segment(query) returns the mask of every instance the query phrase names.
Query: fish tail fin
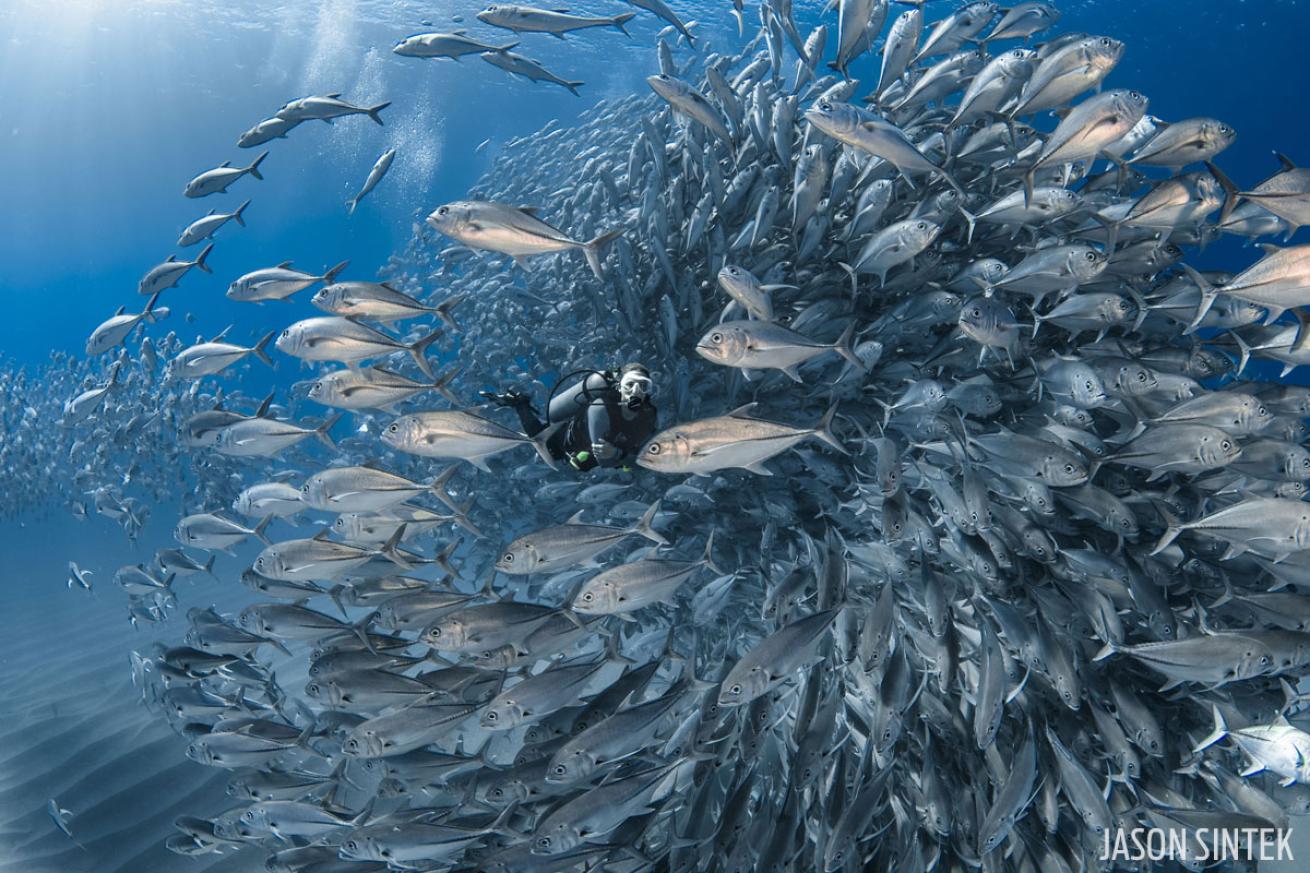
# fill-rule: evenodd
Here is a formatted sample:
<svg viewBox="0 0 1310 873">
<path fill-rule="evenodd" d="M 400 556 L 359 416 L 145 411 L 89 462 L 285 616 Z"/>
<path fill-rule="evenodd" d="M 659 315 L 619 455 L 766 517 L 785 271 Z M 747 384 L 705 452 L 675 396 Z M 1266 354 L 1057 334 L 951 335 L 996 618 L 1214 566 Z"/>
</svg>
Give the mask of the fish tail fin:
<svg viewBox="0 0 1310 873">
<path fill-rule="evenodd" d="M 716 531 L 712 528 L 707 539 L 703 558 L 702 560 L 705 566 L 709 567 L 712 571 L 721 576 L 726 575 L 724 570 L 717 565 L 713 558 L 713 545 Z"/>
<path fill-rule="evenodd" d="M 1234 376 L 1240 376 L 1249 362 L 1252 351 L 1250 347 L 1238 333 L 1230 330 L 1229 334 L 1237 344 L 1239 348 L 1239 360 Z"/>
<path fill-rule="evenodd" d="M 367 114 L 377 125 L 382 126 L 383 122 L 380 115 L 381 111 L 392 105 L 390 101 L 386 101 L 365 110 Z"/>
<path fill-rule="evenodd" d="M 343 415 L 339 413 L 330 418 L 326 421 L 314 431 L 314 436 L 321 441 L 331 449 L 335 451 L 337 447 L 330 435 L 330 431 L 337 423 Z"/>
<path fill-rule="evenodd" d="M 563 84 L 574 96 L 580 97 L 581 95 L 577 89 L 585 84 L 583 81 L 564 81 Z"/>
<path fill-rule="evenodd" d="M 266 533 L 267 529 L 275 516 L 268 515 L 261 520 L 252 531 L 252 535 L 266 545 L 273 545 Z M 208 564 L 206 569 L 211 570 Z M 212 557 L 209 565 L 212 565 Z"/>
<path fill-rule="evenodd" d="M 1279 684 L 1284 696 L 1284 703 L 1281 709 L 1280 713 L 1285 719 L 1289 712 L 1295 709 L 1310 698 L 1310 694 L 1300 693 L 1284 678 L 1279 678 Z"/>
<path fill-rule="evenodd" d="M 252 349 L 252 353 L 262 362 L 271 368 L 275 365 L 265 350 L 269 342 L 277 335 L 277 331 L 270 331 L 261 338 Z"/>
<path fill-rule="evenodd" d="M 1112 641 L 1106 643 L 1092 658 L 1093 661 L 1101 661 L 1106 659 L 1119 651 L 1115 643 Z"/>
<path fill-rule="evenodd" d="M 1212 703 L 1212 709 L 1214 724 L 1212 731 L 1193 748 L 1193 753 L 1198 753 L 1224 738 L 1229 732 L 1224 718 L 1217 705 Z"/>
<path fill-rule="evenodd" d="M 668 546 L 669 542 L 666 538 L 652 527 L 652 523 L 661 506 L 662 500 L 655 500 L 648 508 L 632 529 L 632 532 L 637 533 L 662 546 Z"/>
<path fill-rule="evenodd" d="M 404 537 L 408 524 L 403 522 L 392 534 L 379 550 L 381 554 L 393 563 L 404 570 L 408 570 L 413 567 L 408 560 L 398 551 L 398 547 Z"/>
<path fill-rule="evenodd" d="M 346 590 L 346 586 L 342 584 L 336 584 L 331 587 L 327 593 L 342 615 L 344 620 L 348 621 L 349 617 L 343 601 L 341 598 L 342 593 Z"/>
<path fill-rule="evenodd" d="M 457 508 L 450 503 L 451 497 L 445 488 L 458 469 L 458 464 L 451 464 L 429 482 L 428 487 L 439 500 L 453 510 Z"/>
<path fill-rule="evenodd" d="M 635 17 L 636 12 L 626 12 L 614 16 L 612 22 L 613 26 L 631 39 L 631 35 L 624 26 L 630 20 Z"/>
<path fill-rule="evenodd" d="M 844 455 L 851 454 L 840 442 L 832 431 L 831 427 L 838 403 L 833 401 L 813 431 L 813 435 Z"/>
<path fill-rule="evenodd" d="M 194 266 L 202 270 L 203 272 L 212 274 L 212 269 L 206 263 L 207 259 L 213 248 L 213 243 L 208 243 L 194 261 Z"/>
<path fill-rule="evenodd" d="M 970 213 L 962 204 L 957 207 L 959 211 L 965 218 L 967 225 L 966 243 L 971 244 L 975 229 L 977 218 L 974 214 Z"/>
<path fill-rule="evenodd" d="M 616 229 L 602 234 L 582 245 L 588 263 L 597 279 L 603 280 L 601 259 L 604 255 L 605 247 L 615 239 L 622 235 L 622 230 Z"/>
<path fill-rule="evenodd" d="M 520 45 L 520 41 L 514 41 L 502 46 L 493 48 L 498 53 L 505 53 L 510 51 Z"/>
<path fill-rule="evenodd" d="M 213 568 L 216 558 L 217 557 L 212 552 L 208 560 L 203 566 L 202 570 L 212 577 L 218 579 L 217 575 L 214 572 Z"/>
<path fill-rule="evenodd" d="M 320 280 L 325 285 L 330 285 L 334 283 L 337 277 L 349 264 L 349 260 L 343 260 L 324 273 Z"/>
<path fill-rule="evenodd" d="M 263 180 L 264 178 L 259 170 L 260 164 L 269 156 L 269 151 L 266 150 L 257 157 L 245 171 L 258 180 Z"/>
<path fill-rule="evenodd" d="M 856 324 L 853 320 L 847 326 L 833 347 L 840 356 L 863 372 L 868 372 L 864 364 L 854 353 L 851 345 Z"/>
<path fill-rule="evenodd" d="M 441 321 L 453 330 L 457 331 L 461 330 L 460 325 L 450 312 L 467 298 L 467 294 L 461 293 L 452 296 L 446 300 L 434 307 L 434 311 Z"/>
<path fill-rule="evenodd" d="M 353 197 L 345 201 L 345 204 L 348 208 L 348 215 L 353 215 L 359 199 Z"/>
<path fill-rule="evenodd" d="M 445 573 L 452 578 L 458 577 L 458 571 L 450 562 L 459 544 L 458 538 L 451 540 L 447 545 L 432 561 Z"/>
<path fill-rule="evenodd" d="M 485 535 L 472 521 L 466 514 L 461 512 L 456 514 L 455 519 L 456 524 L 471 534 L 476 538 L 482 539 Z"/>
<path fill-rule="evenodd" d="M 232 214 L 232 219 L 242 226 L 246 226 L 243 216 L 244 210 L 249 206 L 252 201 L 247 198 Z"/>
<path fill-rule="evenodd" d="M 1230 178 L 1211 161 L 1205 161 L 1204 165 L 1223 190 L 1225 195 L 1225 199 L 1218 222 L 1219 226 L 1225 224 L 1234 208 L 1239 204 L 1241 198 L 1237 187 Z"/>
<path fill-rule="evenodd" d="M 1166 509 L 1162 506 L 1158 506 L 1158 510 L 1164 517 L 1167 525 L 1167 529 L 1150 553 L 1153 556 L 1161 552 L 1169 546 L 1186 527 Z"/>
<path fill-rule="evenodd" d="M 847 273 L 851 280 L 852 298 L 856 297 L 858 293 L 858 275 L 856 269 L 847 263 L 838 261 L 838 266 Z"/>
<path fill-rule="evenodd" d="M 432 390 L 436 391 L 453 406 L 457 407 L 461 405 L 460 399 L 451 390 L 449 386 L 462 374 L 462 369 L 456 368 L 448 373 L 444 374 L 431 385 Z"/>
<path fill-rule="evenodd" d="M 1033 325 L 1031 338 L 1035 339 L 1041 326 L 1046 319 L 1046 317 L 1038 313 L 1034 307 L 1030 308 L 1033 319 Z"/>
<path fill-rule="evenodd" d="M 1197 310 L 1191 322 L 1184 331 L 1185 336 L 1194 333 L 1210 309 L 1219 292 L 1208 280 L 1192 267 L 1184 263 L 1179 264 L 1186 275 L 1197 285 L 1200 295 Z"/>
<path fill-rule="evenodd" d="M 426 336 L 412 344 L 408 349 L 419 368 L 428 379 L 437 382 L 436 377 L 424 353 L 429 346 L 444 334 L 443 328 L 437 328 Z"/>
<path fill-rule="evenodd" d="M 1024 204 L 1026 209 L 1030 207 L 1033 198 L 1035 181 L 1035 176 L 1036 168 L 1034 167 L 1026 172 L 1023 179 L 1024 187 Z"/>
<path fill-rule="evenodd" d="M 1232 601 L 1236 595 L 1230 581 L 1224 578 L 1224 591 L 1216 600 L 1209 605 L 1208 609 L 1213 610 Z"/>
<path fill-rule="evenodd" d="M 548 426 L 534 436 L 526 438 L 551 469 L 556 467 L 556 459 L 548 445 L 548 440 L 568 422 L 558 422 Z"/>
</svg>

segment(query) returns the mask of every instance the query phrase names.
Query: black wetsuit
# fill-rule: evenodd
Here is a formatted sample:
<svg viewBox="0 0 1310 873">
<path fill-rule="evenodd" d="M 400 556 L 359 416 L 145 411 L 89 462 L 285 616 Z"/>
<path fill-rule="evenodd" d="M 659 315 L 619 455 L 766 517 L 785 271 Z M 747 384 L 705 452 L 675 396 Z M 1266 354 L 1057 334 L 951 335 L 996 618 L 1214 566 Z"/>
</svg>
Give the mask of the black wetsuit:
<svg viewBox="0 0 1310 873">
<path fill-rule="evenodd" d="M 647 398 L 632 408 L 621 400 L 616 382 L 598 372 L 553 395 L 549 405 L 546 422 L 541 421 L 529 402 L 518 403 L 515 407 L 526 435 L 535 436 L 551 424 L 565 422 L 546 442 L 555 458 L 575 458 L 581 452 L 588 452 L 587 460 L 575 463 L 579 469 L 590 469 L 596 466 L 617 467 L 626 465 L 657 429 L 657 410 Z M 617 450 L 611 457 L 599 457 L 607 446 Z"/>
</svg>

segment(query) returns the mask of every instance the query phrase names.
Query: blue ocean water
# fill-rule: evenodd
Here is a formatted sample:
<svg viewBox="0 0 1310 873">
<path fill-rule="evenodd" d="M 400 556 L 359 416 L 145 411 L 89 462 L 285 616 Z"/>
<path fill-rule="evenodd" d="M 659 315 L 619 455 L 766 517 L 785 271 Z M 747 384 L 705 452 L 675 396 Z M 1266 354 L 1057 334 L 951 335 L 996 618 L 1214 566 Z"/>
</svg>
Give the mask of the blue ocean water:
<svg viewBox="0 0 1310 873">
<path fill-rule="evenodd" d="M 596 100 L 647 91 L 644 78 L 658 69 L 652 42 L 663 24 L 639 12 L 630 42 L 611 30 L 571 38 L 525 37 L 521 50 L 559 74 L 586 82 L 578 98 L 559 88 L 510 78 L 473 56 L 458 63 L 396 57 L 390 47 L 409 33 L 460 27 L 496 43 L 506 34 L 477 22 L 472 4 L 330 0 L 314 3 L 183 2 L 179 0 L 7 0 L 0 11 L 0 159 L 5 191 L 0 258 L 5 317 L 0 320 L 0 364 L 40 365 L 53 349 L 79 355 L 88 332 L 119 306 L 140 307 L 136 286 L 143 272 L 171 254 L 194 255 L 173 245 L 180 230 L 210 208 L 232 209 L 249 196 L 248 227 L 227 226 L 217 237 L 209 276 L 194 271 L 163 301 L 174 310 L 165 327 L 185 337 L 213 335 L 228 326 L 237 342 L 252 341 L 269 326 L 267 309 L 234 303 L 222 295 L 229 281 L 248 270 L 288 260 L 311 272 L 349 259 L 351 278 L 371 277 L 411 240 L 416 225 L 435 205 L 463 196 L 505 142 L 556 120 L 565 127 Z M 114 569 L 167 544 L 178 507 L 164 502 L 138 544 L 126 544 L 117 525 L 98 516 L 76 526 L 62 509 L 0 521 L 0 582 L 12 602 L 0 626 L 0 687 L 28 689 L 46 708 L 4 712 L 28 734 L 47 730 L 55 739 L 36 751 L 0 757 L 0 830 L 12 845 L 60 845 L 41 806 L 48 795 L 105 802 L 104 784 L 164 793 L 167 785 L 192 780 L 178 807 L 221 809 L 222 786 L 213 773 L 181 759 L 183 742 L 132 709 L 125 652 L 169 631 L 129 629 L 119 592 L 107 583 Z M 1107 84 L 1143 90 L 1161 119 L 1211 115 L 1235 127 L 1239 137 L 1218 162 L 1238 184 L 1253 184 L 1277 168 L 1273 150 L 1310 164 L 1310 116 L 1302 109 L 1310 82 L 1310 5 L 1303 0 L 1209 0 L 1198 2 L 1063 2 L 1061 30 L 1114 35 L 1129 47 Z M 381 128 L 359 118 L 306 123 L 287 139 L 252 149 L 237 149 L 236 136 L 295 96 L 338 91 L 358 104 L 392 101 Z M 226 195 L 194 201 L 181 196 L 185 180 L 222 161 L 245 164 L 266 148 L 265 181 L 244 180 Z M 728 2 L 670 2 L 714 49 L 741 47 Z M 143 786 L 114 771 L 112 756 L 128 748 L 180 761 L 168 777 Z M 1259 251 L 1227 237 L 1188 259 L 1198 267 L 1237 270 L 1257 260 Z M 63 585 L 70 553 L 96 564 L 103 584 L 94 599 L 75 600 Z M 380 153 L 397 147 L 397 165 L 351 217 L 344 207 Z M 80 755 L 61 755 L 70 713 L 113 739 L 77 740 Z M 275 374 L 254 373 L 254 385 L 291 383 L 303 374 L 284 358 Z M 173 813 L 155 808 L 135 823 L 141 833 L 164 833 Z M 796 4 L 803 34 L 824 13 L 821 3 Z M 57 680 L 71 675 L 113 690 L 101 698 Z M 170 860 L 141 837 L 143 871 Z M 870 54 L 851 71 L 856 78 L 876 78 L 876 59 Z M 589 0 L 572 11 L 612 13 L 618 6 Z M 183 597 L 199 603 L 209 594 L 195 581 Z M 54 770 L 28 767 L 22 758 L 58 761 Z M 99 672 L 73 666 L 85 660 L 114 665 Z M 108 820 L 83 822 L 108 835 L 116 830 Z M 929 3 L 930 21 L 949 6 Z"/>
</svg>

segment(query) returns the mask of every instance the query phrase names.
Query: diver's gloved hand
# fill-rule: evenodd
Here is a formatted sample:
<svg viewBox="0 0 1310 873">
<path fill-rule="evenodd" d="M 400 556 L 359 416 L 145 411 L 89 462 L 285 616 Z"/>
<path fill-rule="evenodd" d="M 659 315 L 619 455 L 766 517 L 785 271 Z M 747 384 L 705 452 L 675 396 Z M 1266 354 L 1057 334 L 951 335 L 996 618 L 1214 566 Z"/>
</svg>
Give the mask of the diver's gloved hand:
<svg viewBox="0 0 1310 873">
<path fill-rule="evenodd" d="M 598 462 L 607 462 L 616 459 L 620 454 L 618 448 L 603 440 L 591 443 L 592 454 L 597 458 Z"/>
<path fill-rule="evenodd" d="M 480 391 L 479 395 L 489 401 L 501 407 L 512 407 L 531 402 L 524 393 L 512 389 L 502 393 L 487 391 Z"/>
</svg>

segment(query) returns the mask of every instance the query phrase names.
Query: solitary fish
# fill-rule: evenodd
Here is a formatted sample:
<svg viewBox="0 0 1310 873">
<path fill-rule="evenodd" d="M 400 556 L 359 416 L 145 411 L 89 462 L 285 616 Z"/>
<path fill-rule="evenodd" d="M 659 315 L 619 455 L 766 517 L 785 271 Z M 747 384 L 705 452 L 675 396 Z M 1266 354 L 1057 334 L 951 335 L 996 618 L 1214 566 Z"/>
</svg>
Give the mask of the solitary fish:
<svg viewBox="0 0 1310 873">
<path fill-rule="evenodd" d="M 348 207 L 348 214 L 353 215 L 358 203 L 374 189 L 390 169 L 396 155 L 396 149 L 392 148 L 387 150 L 379 157 L 370 171 L 361 189 L 350 199 L 345 202 Z"/>
<path fill-rule="evenodd" d="M 226 161 L 218 167 L 200 174 L 187 183 L 184 189 L 185 197 L 197 198 L 225 192 L 229 186 L 244 176 L 249 175 L 261 181 L 263 177 L 259 170 L 260 165 L 269 153 L 266 151 L 261 154 L 247 167 L 233 167 Z"/>
<path fill-rule="evenodd" d="M 705 475 L 721 469 L 739 467 L 760 475 L 771 475 L 763 462 L 810 437 L 817 438 L 843 454 L 847 452 L 831 431 L 831 423 L 837 406 L 833 405 L 813 428 L 796 427 L 767 421 L 750 416 L 756 404 L 751 403 L 723 416 L 702 419 L 669 428 L 655 435 L 640 451 L 636 461 L 642 467 L 664 473 Z"/>
<path fill-rule="evenodd" d="M 607 17 L 591 17 L 572 15 L 565 12 L 520 5 L 502 4 L 493 4 L 476 14 L 477 18 L 484 23 L 518 32 L 547 33 L 562 39 L 566 33 L 586 28 L 611 26 L 629 36 L 624 26 L 637 13 L 629 12 Z"/>
<path fill-rule="evenodd" d="M 605 247 L 623 232 L 618 230 L 606 232 L 587 242 L 576 241 L 536 216 L 537 209 L 532 207 L 517 207 L 485 201 L 458 201 L 438 207 L 426 220 L 437 231 L 475 249 L 483 249 L 510 255 L 520 267 L 527 268 L 526 257 L 581 248 L 596 278 L 603 279 L 601 260 Z"/>
</svg>

